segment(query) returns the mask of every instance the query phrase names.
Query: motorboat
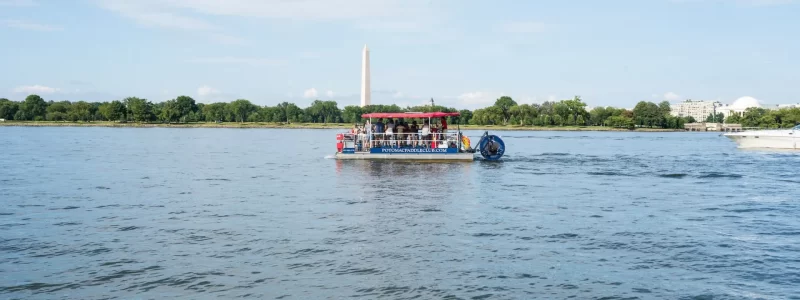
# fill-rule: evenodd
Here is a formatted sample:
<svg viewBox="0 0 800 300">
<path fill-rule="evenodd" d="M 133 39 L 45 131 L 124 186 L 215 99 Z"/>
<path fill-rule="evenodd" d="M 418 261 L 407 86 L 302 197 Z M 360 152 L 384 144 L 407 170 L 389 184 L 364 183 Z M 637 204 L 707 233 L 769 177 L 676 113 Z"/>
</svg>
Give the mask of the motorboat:
<svg viewBox="0 0 800 300">
<path fill-rule="evenodd" d="M 348 132 L 336 134 L 337 148 L 334 158 L 344 160 L 388 160 L 471 161 L 475 159 L 475 154 L 479 153 L 485 160 L 498 160 L 504 155 L 505 145 L 500 137 L 485 132 L 473 149 L 470 145 L 470 139 L 461 132 L 459 124 L 455 130 L 447 126 L 447 118 L 460 116 L 459 112 L 402 112 L 390 113 L 370 113 L 362 114 L 365 124 L 357 124 Z"/>
<path fill-rule="evenodd" d="M 739 148 L 753 148 L 776 149 L 800 149 L 800 124 L 790 129 L 758 130 L 726 133 L 722 135 L 725 136 L 736 142 Z"/>
</svg>

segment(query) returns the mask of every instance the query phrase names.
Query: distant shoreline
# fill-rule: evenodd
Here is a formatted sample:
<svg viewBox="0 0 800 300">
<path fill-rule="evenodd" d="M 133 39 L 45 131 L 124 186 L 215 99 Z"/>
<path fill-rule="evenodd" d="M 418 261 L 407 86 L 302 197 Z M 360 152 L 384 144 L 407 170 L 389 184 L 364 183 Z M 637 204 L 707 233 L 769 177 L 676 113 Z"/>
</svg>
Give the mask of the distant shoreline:
<svg viewBox="0 0 800 300">
<path fill-rule="evenodd" d="M 123 127 L 134 128 L 264 128 L 287 129 L 347 129 L 351 128 L 352 124 L 340 123 L 332 123 L 328 124 L 318 123 L 276 123 L 254 122 L 237 123 L 233 122 L 217 123 L 209 122 L 187 123 L 123 123 L 102 121 L 94 122 L 69 122 L 25 121 L 23 122 L 15 121 L 0 122 L 0 127 L 5 126 L 10 127 L 14 126 L 29 127 Z M 686 130 L 680 129 L 638 128 L 631 130 L 621 128 L 617 128 L 598 126 L 568 126 L 550 127 L 530 126 L 508 125 L 460 125 L 462 130 L 535 131 L 609 131 L 632 132 L 683 132 Z M 454 129 L 458 126 L 451 123 L 450 128 Z"/>
</svg>

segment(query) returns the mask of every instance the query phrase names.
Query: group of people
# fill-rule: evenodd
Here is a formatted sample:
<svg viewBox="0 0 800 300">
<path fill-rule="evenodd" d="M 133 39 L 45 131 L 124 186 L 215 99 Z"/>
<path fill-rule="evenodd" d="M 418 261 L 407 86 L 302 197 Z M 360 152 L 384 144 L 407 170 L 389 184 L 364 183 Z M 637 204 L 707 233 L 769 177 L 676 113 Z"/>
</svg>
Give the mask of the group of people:
<svg viewBox="0 0 800 300">
<path fill-rule="evenodd" d="M 428 119 L 423 119 L 421 126 L 415 119 L 409 124 L 402 118 L 395 119 L 389 117 L 385 123 L 381 117 L 372 125 L 368 119 L 363 126 L 356 124 L 351 132 L 361 141 L 370 148 L 375 147 L 391 146 L 408 147 L 432 147 L 442 140 L 443 135 L 447 130 L 447 125 L 446 118 L 441 118 L 441 126 L 431 126 Z"/>
</svg>

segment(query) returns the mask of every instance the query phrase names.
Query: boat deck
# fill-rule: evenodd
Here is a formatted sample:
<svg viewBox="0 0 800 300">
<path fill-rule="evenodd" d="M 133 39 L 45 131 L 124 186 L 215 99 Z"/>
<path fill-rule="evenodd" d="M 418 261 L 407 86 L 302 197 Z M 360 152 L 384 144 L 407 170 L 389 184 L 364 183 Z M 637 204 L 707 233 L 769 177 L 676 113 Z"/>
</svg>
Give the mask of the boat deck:
<svg viewBox="0 0 800 300">
<path fill-rule="evenodd" d="M 442 154 L 412 153 L 407 154 L 391 153 L 393 154 L 379 153 L 358 152 L 354 153 L 336 153 L 334 158 L 345 160 L 415 160 L 438 161 L 474 161 L 474 153 L 454 153 Z"/>
</svg>

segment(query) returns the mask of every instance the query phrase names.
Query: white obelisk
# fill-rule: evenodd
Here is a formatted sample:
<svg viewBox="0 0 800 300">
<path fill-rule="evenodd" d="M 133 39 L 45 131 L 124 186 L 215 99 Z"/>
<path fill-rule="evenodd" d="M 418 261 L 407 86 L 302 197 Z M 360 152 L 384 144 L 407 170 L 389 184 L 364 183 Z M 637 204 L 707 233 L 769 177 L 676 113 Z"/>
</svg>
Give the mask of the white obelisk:
<svg viewBox="0 0 800 300">
<path fill-rule="evenodd" d="M 361 93 L 361 107 L 371 105 L 371 100 L 370 93 L 371 95 L 370 82 L 370 78 L 369 55 L 369 51 L 365 43 L 363 50 L 362 57 L 362 70 Z"/>
</svg>

